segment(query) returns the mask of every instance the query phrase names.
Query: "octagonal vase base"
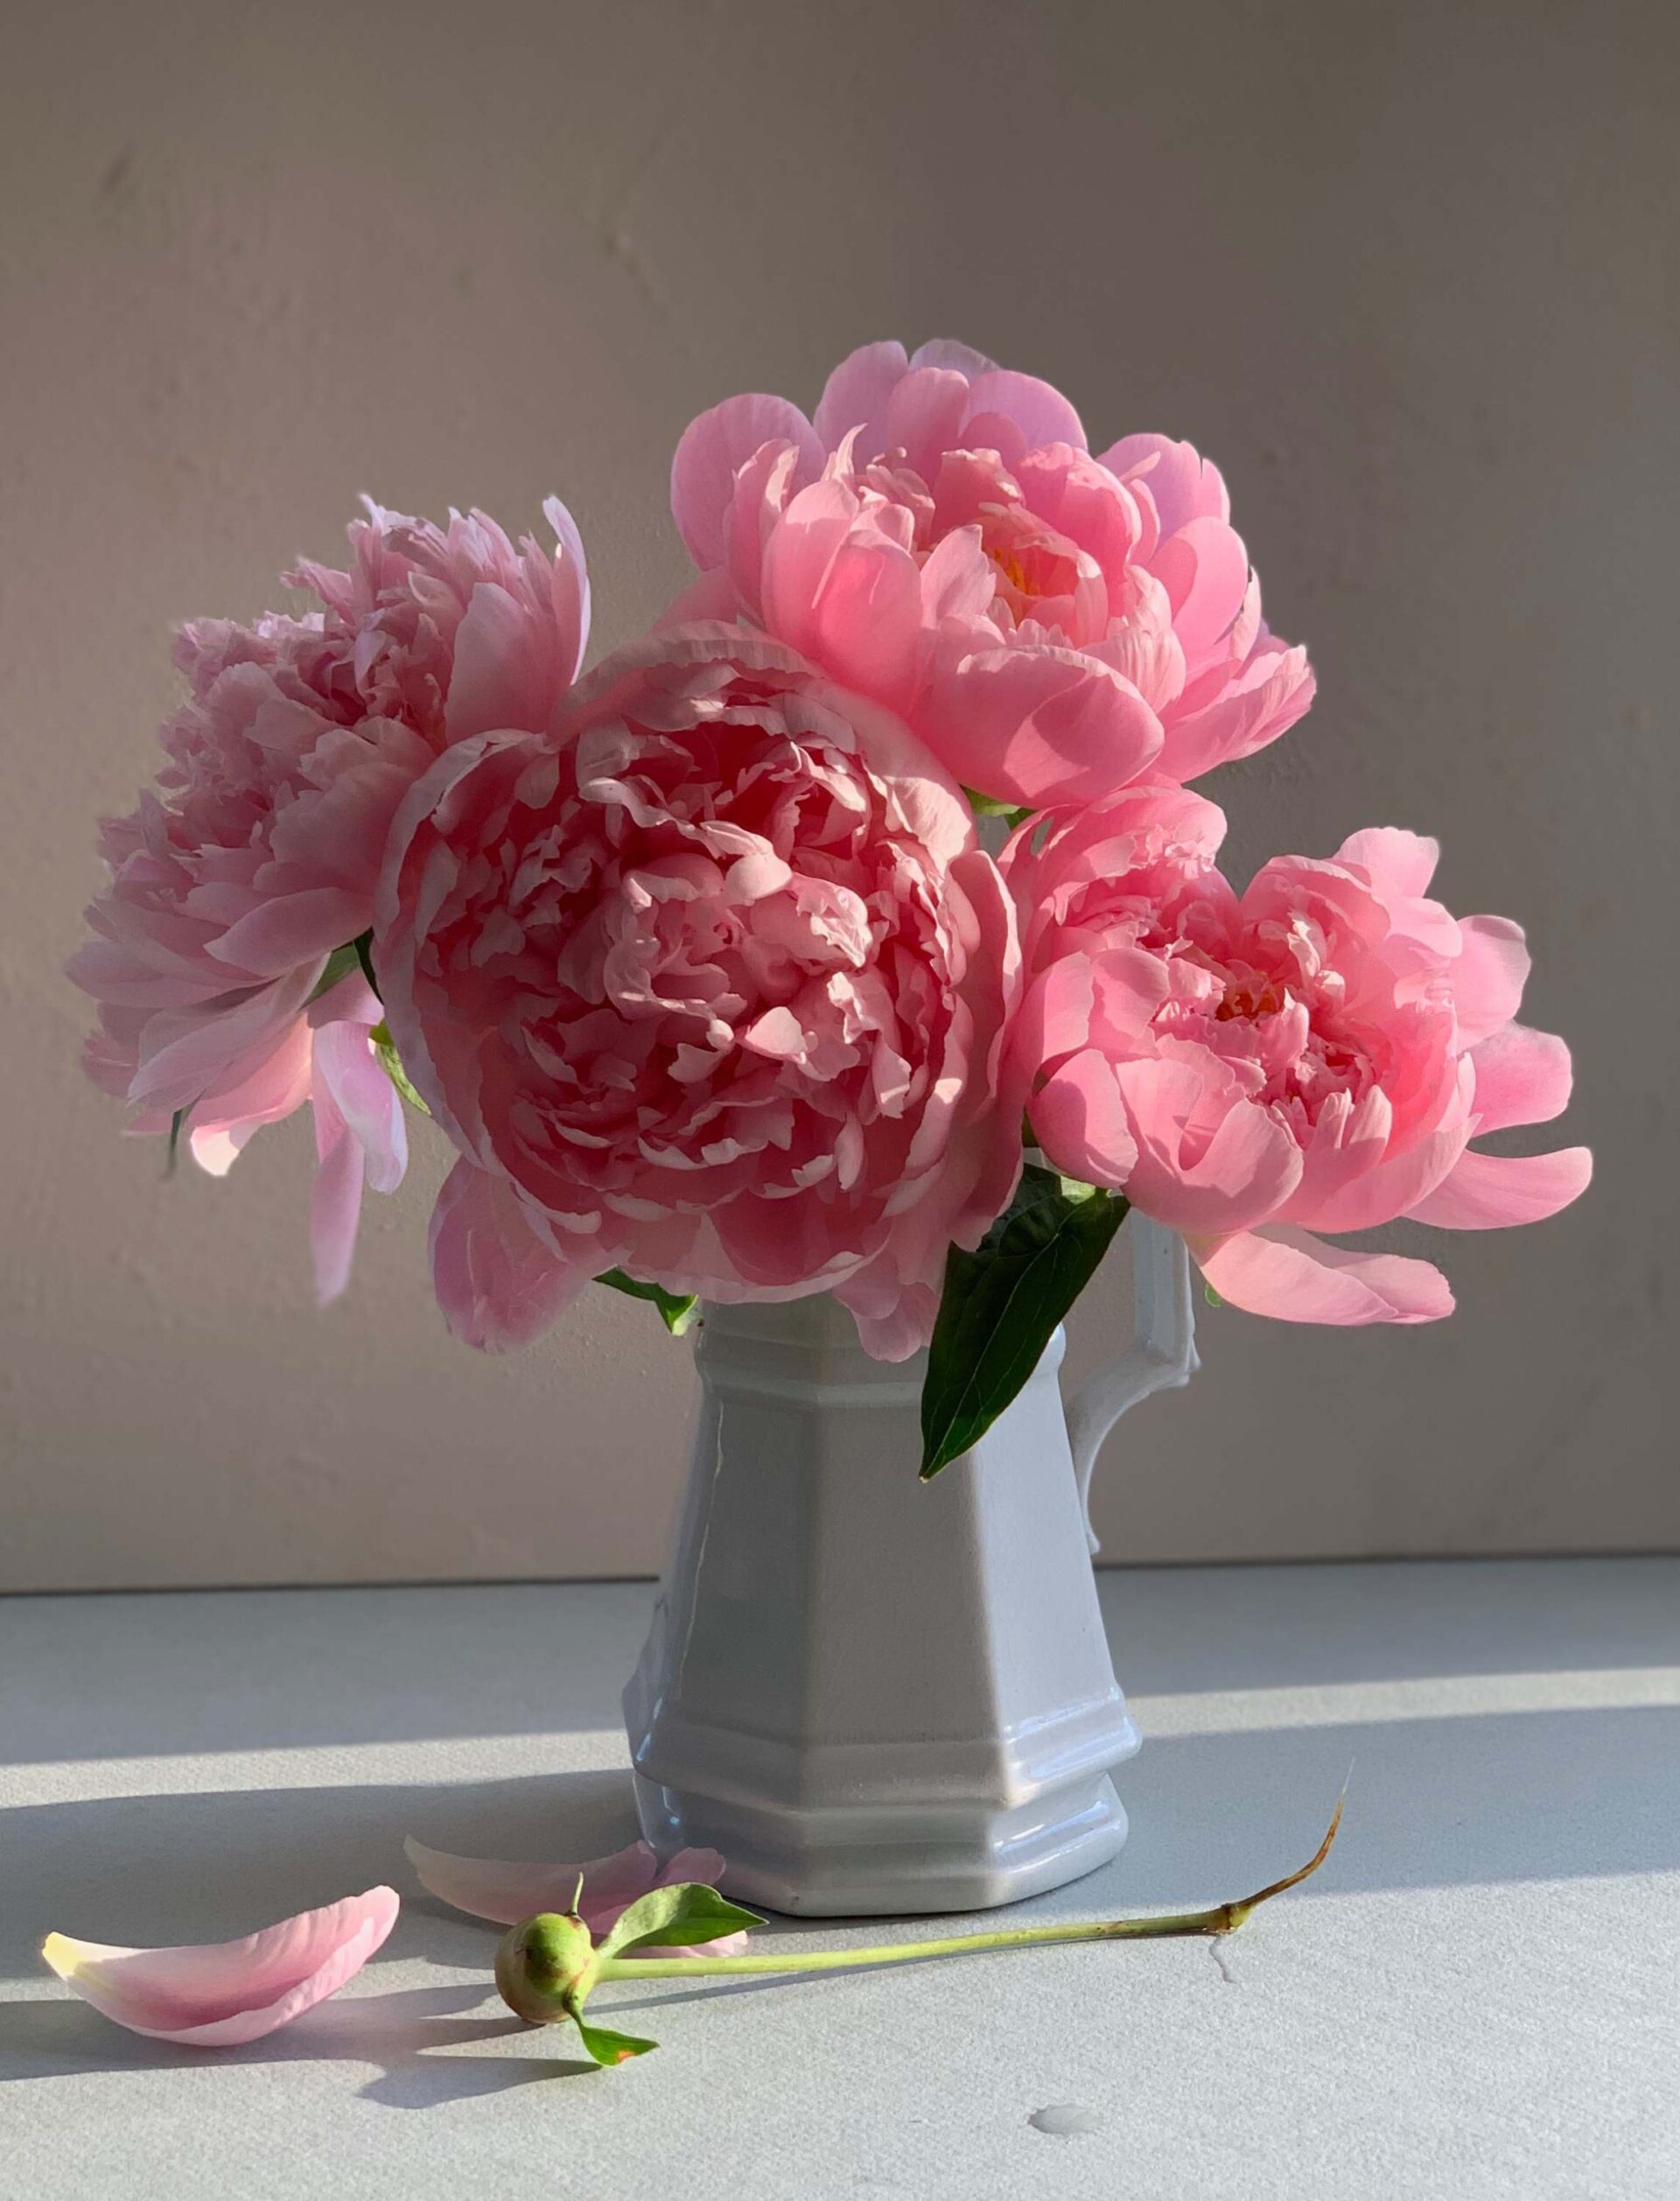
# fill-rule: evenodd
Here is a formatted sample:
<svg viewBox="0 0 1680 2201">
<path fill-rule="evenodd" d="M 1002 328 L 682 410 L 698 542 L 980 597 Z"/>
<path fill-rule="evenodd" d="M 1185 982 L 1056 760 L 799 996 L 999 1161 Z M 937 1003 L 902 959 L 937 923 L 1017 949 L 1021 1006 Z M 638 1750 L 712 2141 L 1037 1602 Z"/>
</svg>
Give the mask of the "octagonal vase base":
<svg viewBox="0 0 1680 2201">
<path fill-rule="evenodd" d="M 642 1831 L 660 1851 L 710 1846 L 728 1861 L 724 1887 L 743 1901 L 802 1916 L 846 1917 L 988 1909 L 1041 1893 L 1097 1868 L 1123 1846 L 1128 1823 L 1110 1775 L 1139 1743 L 1110 1660 L 1058 1385 L 1060 1332 L 1019 1396 L 976 1446 L 926 1485 L 919 1482 L 920 1359 L 885 1366 L 862 1354 L 850 1315 L 822 1295 L 785 1306 L 710 1308 L 696 1346 L 703 1388 L 690 1476 L 651 1630 L 624 1700 Z"/>
</svg>

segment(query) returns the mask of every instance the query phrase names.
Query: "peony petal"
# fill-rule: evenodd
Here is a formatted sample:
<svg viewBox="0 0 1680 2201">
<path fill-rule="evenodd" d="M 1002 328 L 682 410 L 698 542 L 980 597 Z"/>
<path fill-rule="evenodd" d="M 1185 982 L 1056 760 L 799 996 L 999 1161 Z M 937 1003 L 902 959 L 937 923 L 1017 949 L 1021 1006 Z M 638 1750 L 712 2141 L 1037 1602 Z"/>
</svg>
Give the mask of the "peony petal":
<svg viewBox="0 0 1680 2201">
<path fill-rule="evenodd" d="M 986 355 L 955 340 L 932 339 L 920 346 L 908 361 L 909 368 L 915 368 L 931 367 L 961 373 L 972 379 L 994 369 L 997 363 Z"/>
<path fill-rule="evenodd" d="M 1471 1048 L 1516 1017 L 1531 964 L 1522 928 L 1512 921 L 1492 915 L 1467 917 L 1459 922 L 1463 950 L 1451 974 L 1461 1046 Z"/>
<path fill-rule="evenodd" d="M 880 455 L 885 445 L 886 409 L 893 388 L 906 375 L 910 365 L 901 343 L 881 340 L 856 349 L 831 372 L 812 417 L 816 433 L 824 451 L 835 451 L 852 430 L 859 430 L 855 456 L 858 465 L 866 465 Z M 935 365 L 942 362 L 918 358 L 920 365 Z"/>
<path fill-rule="evenodd" d="M 1172 611 L 1172 625 L 1194 679 L 1196 668 L 1214 652 L 1230 630 L 1242 607 L 1249 584 L 1248 556 L 1240 536 L 1222 519 L 1195 518 L 1158 546 L 1151 568 L 1166 586 Z"/>
<path fill-rule="evenodd" d="M 456 1909 L 498 1924 L 511 1924 L 542 1911 L 570 1913 L 576 1899 L 580 1915 L 594 1938 L 604 1937 L 630 1904 L 656 1887 L 685 1882 L 716 1885 L 724 1871 L 724 1859 L 714 1849 L 683 1849 L 661 1867 L 650 1845 L 640 1840 L 609 1856 L 582 1863 L 551 1864 L 468 1857 L 431 1849 L 410 1837 L 403 1847 L 424 1889 Z M 735 1933 L 692 1948 L 662 1946 L 649 1955 L 732 1954 L 746 1945 L 745 1933 Z"/>
<path fill-rule="evenodd" d="M 1222 1240 L 1191 1240 L 1191 1251 L 1211 1286 L 1226 1302 L 1246 1311 L 1288 1321 L 1354 1326 L 1383 1323 L 1410 1324 L 1441 1319 L 1452 1312 L 1453 1298 L 1446 1279 L 1429 1263 L 1397 1256 L 1362 1254 L 1335 1248 L 1290 1226 L 1270 1225 Z"/>
<path fill-rule="evenodd" d="M 1191 445 L 1152 433 L 1138 433 L 1121 439 L 1100 455 L 1100 463 L 1122 480 L 1143 486 L 1158 518 L 1163 539 L 1195 519 L 1208 516 L 1228 522 L 1230 501 L 1220 472 Z"/>
<path fill-rule="evenodd" d="M 457 1910 L 498 1924 L 511 1924 L 541 1911 L 570 1912 L 580 1873 L 583 1877 L 582 1914 L 593 1931 L 598 1928 L 602 1911 L 614 1915 L 656 1885 L 658 1867 L 654 1852 L 647 1842 L 637 1842 L 612 1854 L 584 1862 L 549 1863 L 476 1858 L 434 1850 L 409 1837 L 403 1847 L 424 1889 Z"/>
<path fill-rule="evenodd" d="M 340 1297 L 346 1288 L 353 1261 L 365 1173 L 365 1155 L 360 1143 L 351 1132 L 328 1092 L 318 1086 L 312 1101 L 319 1160 L 312 1188 L 310 1239 L 318 1304 L 326 1307 Z"/>
<path fill-rule="evenodd" d="M 1332 859 L 1338 863 L 1360 866 L 1367 872 L 1376 890 L 1386 899 L 1411 900 L 1426 894 L 1439 859 L 1440 845 L 1435 838 L 1397 828 L 1372 828 L 1355 832 L 1345 840 Z"/>
<path fill-rule="evenodd" d="M 129 2029 L 155 2038 L 203 2047 L 233 2046 L 264 2036 L 332 1994 L 358 1973 L 388 1938 L 398 1915 L 399 1897 L 389 1887 L 380 1886 L 322 1909 L 304 1912 L 238 1941 L 144 1950 L 106 1945 L 51 1933 L 41 1952 L 52 1969 L 95 2008 Z"/>
<path fill-rule="evenodd" d="M 567 507 L 556 497 L 549 497 L 542 509 L 557 539 L 550 585 L 550 598 L 555 624 L 556 685 L 567 688 L 576 678 L 585 654 L 591 622 L 591 597 L 586 559 L 580 533 Z"/>
<path fill-rule="evenodd" d="M 322 887 L 276 897 L 259 904 L 208 944 L 208 953 L 229 966 L 229 985 L 238 984 L 238 972 L 265 979 L 280 978 L 299 965 L 318 961 L 366 929 L 369 914 L 367 895 L 335 887 Z"/>
<path fill-rule="evenodd" d="M 520 1347 L 546 1331 L 590 1279 L 588 1269 L 563 1262 L 533 1233 L 512 1186 L 464 1159 L 457 1162 L 438 1194 L 428 1237 L 436 1296 L 452 1335 L 483 1350 L 499 1352 Z"/>
<path fill-rule="evenodd" d="M 1474 1105 L 1479 1133 L 1512 1126 L 1550 1121 L 1563 1112 L 1571 1097 L 1573 1069 L 1567 1044 L 1558 1035 L 1510 1023 L 1479 1043 L 1471 1052 L 1475 1075 Z"/>
<path fill-rule="evenodd" d="M 1407 1212 L 1410 1219 L 1442 1229 L 1479 1230 L 1509 1227 L 1548 1219 L 1580 1196 L 1592 1179 L 1592 1166 L 1590 1150 L 1580 1146 L 1536 1156 L 1511 1157 L 1466 1152 L 1443 1181 Z"/>
<path fill-rule="evenodd" d="M 1061 444 L 1082 452 L 1087 448 L 1087 437 L 1079 415 L 1068 400 L 1050 384 L 1035 376 L 998 368 L 974 378 L 969 389 L 968 423 L 987 416 L 998 416 L 1012 423 L 1020 431 L 1027 449 Z"/>
<path fill-rule="evenodd" d="M 958 655 L 942 669 L 917 715 L 918 728 L 959 782 L 994 798 L 1033 807 L 1098 800 L 1144 771 L 1160 747 L 1161 730 L 1154 713 L 1130 682 L 1090 655 L 1057 647 L 996 648 Z"/>
<path fill-rule="evenodd" d="M 1159 769 L 1183 782 L 1193 779 L 1221 764 L 1246 757 L 1278 739 L 1302 717 L 1312 704 L 1317 684 L 1303 648 L 1289 648 L 1268 635 L 1213 698 L 1180 715 L 1168 706 Z"/>
<path fill-rule="evenodd" d="M 823 445 L 803 414 L 787 399 L 761 394 L 746 394 L 730 398 L 696 418 L 682 434 L 672 463 L 671 506 L 676 526 L 696 566 L 704 572 L 723 564 L 725 555 L 724 521 L 731 504 L 737 470 L 766 442 L 784 441 L 795 445 L 801 452 L 800 479 L 814 480 L 822 466 Z"/>
</svg>

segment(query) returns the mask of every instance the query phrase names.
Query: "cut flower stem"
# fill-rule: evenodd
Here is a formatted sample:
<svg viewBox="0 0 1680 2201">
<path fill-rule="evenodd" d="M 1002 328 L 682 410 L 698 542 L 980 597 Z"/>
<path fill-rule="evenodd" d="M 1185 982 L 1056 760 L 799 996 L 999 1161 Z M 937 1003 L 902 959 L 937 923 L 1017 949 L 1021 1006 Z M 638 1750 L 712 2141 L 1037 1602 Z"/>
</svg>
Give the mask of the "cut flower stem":
<svg viewBox="0 0 1680 2201">
<path fill-rule="evenodd" d="M 1326 1859 L 1340 1827 L 1344 1798 L 1339 1798 L 1323 1840 L 1311 1860 L 1294 1872 L 1246 1897 L 1194 1911 L 1101 1921 L 1029 1926 L 872 1947 L 794 1955 L 606 1959 L 596 1975 L 600 1983 L 623 1979 L 714 1977 L 827 1972 L 893 1965 L 1006 1948 L 1108 1940 L 1196 1936 L 1218 1937 L 1237 1930 L 1260 1904 L 1306 1880 Z"/>
</svg>

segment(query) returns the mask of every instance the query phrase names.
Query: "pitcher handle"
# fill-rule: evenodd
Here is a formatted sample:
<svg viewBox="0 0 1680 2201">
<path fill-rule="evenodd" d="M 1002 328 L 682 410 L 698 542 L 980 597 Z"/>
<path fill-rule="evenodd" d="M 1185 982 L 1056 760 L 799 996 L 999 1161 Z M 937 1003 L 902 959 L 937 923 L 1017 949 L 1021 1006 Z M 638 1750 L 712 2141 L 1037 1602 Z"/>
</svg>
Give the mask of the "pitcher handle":
<svg viewBox="0 0 1680 2201">
<path fill-rule="evenodd" d="M 1126 1218 L 1125 1234 L 1131 1241 L 1135 1309 L 1134 1333 L 1130 1347 L 1116 1362 L 1094 1374 L 1073 1398 L 1067 1410 L 1068 1430 L 1090 1549 L 1094 1555 L 1101 1547 L 1090 1525 L 1089 1496 L 1092 1474 L 1099 1448 L 1116 1421 L 1130 1407 L 1158 1391 L 1185 1386 L 1200 1365 L 1194 1344 L 1194 1316 L 1189 1257 L 1182 1237 L 1133 1211 Z"/>
</svg>

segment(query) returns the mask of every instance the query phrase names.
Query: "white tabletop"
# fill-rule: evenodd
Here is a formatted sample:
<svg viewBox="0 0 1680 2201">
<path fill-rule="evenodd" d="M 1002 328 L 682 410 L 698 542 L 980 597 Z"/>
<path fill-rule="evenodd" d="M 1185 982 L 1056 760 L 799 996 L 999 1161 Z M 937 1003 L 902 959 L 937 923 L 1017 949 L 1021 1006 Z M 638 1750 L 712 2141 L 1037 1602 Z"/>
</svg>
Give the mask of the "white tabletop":
<svg viewBox="0 0 1680 2201">
<path fill-rule="evenodd" d="M 604 1989 L 592 2013 L 662 2041 L 659 2052 L 612 2073 L 578 2073 L 501 2008 L 488 1978 L 495 1931 L 445 1913 L 414 1888 L 401 1836 L 480 1854 L 583 1858 L 633 1833 L 616 1692 L 635 1654 L 652 1593 L 645 1584 L 160 1595 L 0 1600 L 0 2195 L 46 2201 L 573 2196 L 590 2201 L 930 2201 L 1464 2196 L 1676 2201 L 1680 2173 L 1680 1560 L 1655 1559 L 1106 1573 L 1102 1581 L 1118 1666 L 1147 1739 L 1121 1777 L 1134 1829 L 1123 1856 L 1100 1874 L 1006 1916 L 1073 1918 L 1233 1897 L 1305 1859 L 1352 1764 L 1344 1835 L 1321 1875 L 1228 1940 L 1067 1947 L 808 1980 Z M 38 1962 L 44 1931 L 141 1945 L 227 1937 L 385 1879 L 403 1891 L 404 1912 L 382 1954 L 336 2000 L 247 2049 L 196 2053 L 129 2036 L 77 2001 Z M 892 1924 L 811 1930 L 821 1946 L 915 1933 Z M 1078 2131 L 1043 2131 L 1030 2120 L 1064 2105 Z"/>
</svg>

